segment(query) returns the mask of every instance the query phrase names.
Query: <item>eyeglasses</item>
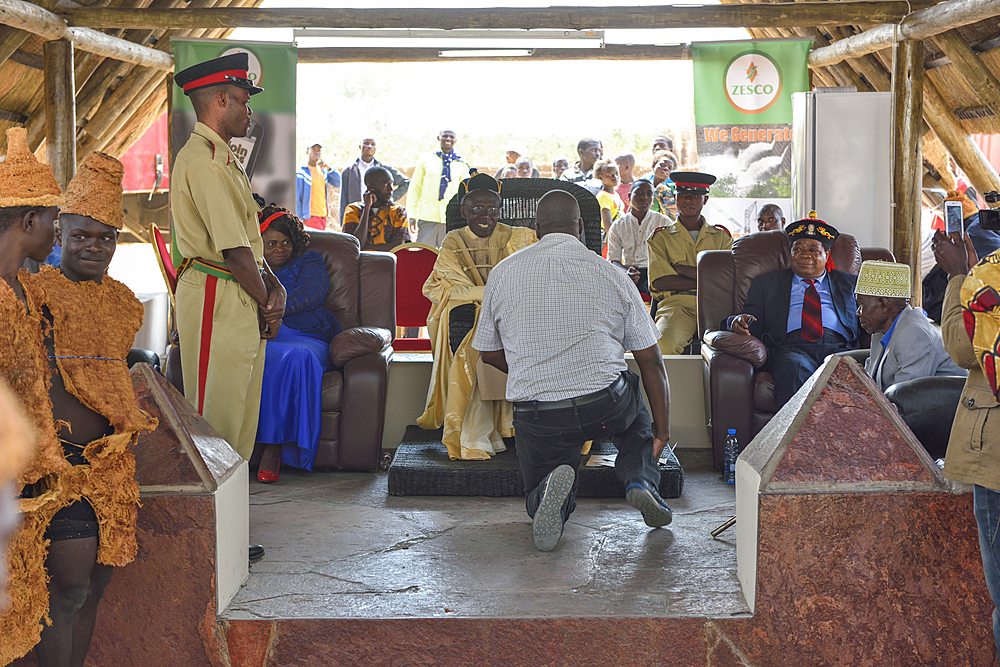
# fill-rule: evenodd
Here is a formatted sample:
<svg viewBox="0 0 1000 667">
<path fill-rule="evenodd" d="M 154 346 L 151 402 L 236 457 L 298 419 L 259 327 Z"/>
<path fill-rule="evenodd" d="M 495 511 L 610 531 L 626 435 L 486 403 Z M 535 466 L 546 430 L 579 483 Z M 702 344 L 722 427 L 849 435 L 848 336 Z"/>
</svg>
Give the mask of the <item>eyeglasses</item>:
<svg viewBox="0 0 1000 667">
<path fill-rule="evenodd" d="M 491 217 L 498 217 L 500 212 L 500 208 L 496 207 L 490 207 L 474 206 L 469 208 L 469 209 L 473 215 L 480 215 L 484 213 Z"/>
</svg>

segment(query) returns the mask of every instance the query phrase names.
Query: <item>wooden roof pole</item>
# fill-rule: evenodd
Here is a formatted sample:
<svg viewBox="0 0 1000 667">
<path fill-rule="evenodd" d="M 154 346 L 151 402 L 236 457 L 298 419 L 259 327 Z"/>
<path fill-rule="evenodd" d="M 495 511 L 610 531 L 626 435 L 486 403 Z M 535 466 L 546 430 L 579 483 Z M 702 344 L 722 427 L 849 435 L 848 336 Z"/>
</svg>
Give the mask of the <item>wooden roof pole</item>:
<svg viewBox="0 0 1000 667">
<path fill-rule="evenodd" d="M 949 30 L 1000 15 L 1000 0 L 947 0 L 931 7 L 917 11 L 905 17 L 899 25 L 881 25 L 849 38 L 836 41 L 832 45 L 812 51 L 809 56 L 809 67 L 825 66 L 878 51 L 891 45 L 898 27 L 900 40 L 921 40 L 943 33 Z M 840 24 L 871 22 L 871 18 L 855 22 L 845 21 Z"/>
<path fill-rule="evenodd" d="M 73 43 L 66 40 L 47 41 L 43 46 L 44 66 L 44 75 L 47 159 L 61 188 L 65 190 L 76 171 L 76 136 L 75 93 L 73 59 Z"/>
<path fill-rule="evenodd" d="M 928 124 L 962 170 L 969 178 L 975 188 L 980 192 L 1000 189 L 1000 178 L 981 150 L 955 118 L 930 79 L 925 79 L 923 88 L 924 98 L 924 117 Z"/>
<path fill-rule="evenodd" d="M 64 39 L 72 42 L 77 49 L 103 56 L 161 70 L 173 70 L 173 59 L 170 54 L 117 38 L 89 28 L 71 28 L 57 15 L 31 3 L 20 0 L 0 0 L 0 23 L 28 32 L 36 34 L 48 41 Z M 146 11 L 157 11 L 145 9 L 141 11 L 131 10 L 121 10 L 134 16 Z M 123 27 L 136 27 L 128 25 Z"/>
<path fill-rule="evenodd" d="M 140 12 L 124 9 L 75 7 L 58 9 L 58 13 L 72 25 L 99 28 L 209 28 L 270 27 L 458 29 L 463 28 L 493 29 L 510 28 L 594 29 L 722 27 L 780 27 L 857 24 L 861 22 L 884 23 L 897 22 L 914 9 L 934 4 L 926 0 L 846 0 L 842 2 L 789 2 L 769 4 L 738 4 L 697 6 L 675 5 L 604 7 L 511 7 L 434 9 L 402 7 L 391 9 L 301 8 L 193 9 L 146 9 Z"/>
<path fill-rule="evenodd" d="M 865 55 L 858 58 L 848 60 L 847 64 L 864 76 L 870 83 L 876 91 L 885 92 L 890 90 L 891 86 L 890 75 L 882 66 L 879 60 L 871 55 Z M 841 28 L 831 28 L 829 32 L 838 40 L 845 39 L 850 36 Z"/>
<path fill-rule="evenodd" d="M 0 63 L 4 62 L 30 37 L 30 33 L 7 26 L 0 26 Z M 35 4 L 45 9 L 50 9 L 56 4 L 55 0 L 38 0 Z"/>
<path fill-rule="evenodd" d="M 922 92 L 924 76 L 923 61 L 924 44 L 920 41 L 905 40 L 899 43 L 894 56 L 891 91 L 893 123 L 891 164 L 892 172 L 892 250 L 897 261 L 909 265 L 911 277 L 911 302 L 915 307 L 922 304 L 921 261 L 921 190 L 923 167 L 921 146 L 922 124 Z"/>
</svg>

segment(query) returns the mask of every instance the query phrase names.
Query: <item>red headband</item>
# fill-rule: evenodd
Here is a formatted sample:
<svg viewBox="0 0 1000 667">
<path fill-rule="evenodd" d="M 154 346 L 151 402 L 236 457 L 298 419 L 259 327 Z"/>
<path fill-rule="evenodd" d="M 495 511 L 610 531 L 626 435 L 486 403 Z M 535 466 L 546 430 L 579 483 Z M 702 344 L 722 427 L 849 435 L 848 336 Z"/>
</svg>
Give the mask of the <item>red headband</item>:
<svg viewBox="0 0 1000 667">
<path fill-rule="evenodd" d="M 267 218 L 260 222 L 260 232 L 262 233 L 266 231 L 274 220 L 283 216 L 288 215 L 288 212 L 283 210 L 274 213 L 267 217 Z"/>
<path fill-rule="evenodd" d="M 213 73 L 189 82 L 181 87 L 186 92 L 204 86 L 229 82 L 229 77 L 234 77 L 240 79 L 246 80 L 248 75 L 247 70 L 242 70 L 234 69 Z"/>
</svg>

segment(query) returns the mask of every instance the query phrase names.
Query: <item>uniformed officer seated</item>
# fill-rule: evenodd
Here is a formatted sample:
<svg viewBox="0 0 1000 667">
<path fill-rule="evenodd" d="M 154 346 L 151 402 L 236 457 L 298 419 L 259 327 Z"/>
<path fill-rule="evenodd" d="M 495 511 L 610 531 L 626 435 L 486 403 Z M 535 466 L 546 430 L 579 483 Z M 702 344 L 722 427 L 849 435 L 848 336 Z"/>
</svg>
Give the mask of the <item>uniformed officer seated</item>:
<svg viewBox="0 0 1000 667">
<path fill-rule="evenodd" d="M 673 172 L 671 177 L 676 187 L 677 220 L 668 226 L 657 229 L 648 240 L 649 258 L 648 278 L 653 298 L 660 301 L 654 317 L 661 336 L 658 342 L 662 354 L 677 355 L 691 342 L 697 329 L 696 306 L 696 266 L 698 253 L 707 250 L 732 250 L 732 236 L 724 229 L 709 225 L 701 213 L 709 198 L 709 187 L 717 179 L 713 175 L 695 172 Z"/>
</svg>

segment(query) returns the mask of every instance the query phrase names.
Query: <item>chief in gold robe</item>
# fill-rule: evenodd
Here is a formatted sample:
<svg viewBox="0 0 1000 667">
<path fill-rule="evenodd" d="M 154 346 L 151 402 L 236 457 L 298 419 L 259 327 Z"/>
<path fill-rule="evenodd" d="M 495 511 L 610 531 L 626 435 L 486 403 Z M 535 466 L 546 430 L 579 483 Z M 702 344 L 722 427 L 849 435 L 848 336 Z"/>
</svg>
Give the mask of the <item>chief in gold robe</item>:
<svg viewBox="0 0 1000 667">
<path fill-rule="evenodd" d="M 456 306 L 474 303 L 476 322 L 490 270 L 503 259 L 536 241 L 534 230 L 498 223 L 501 201 L 499 183 L 488 174 L 477 174 L 460 185 L 461 213 L 468 226 L 448 233 L 443 242 L 434 269 L 424 285 L 423 292 L 432 303 L 427 323 L 434 361 L 426 408 L 417 423 L 423 429 L 434 429 L 443 426 L 442 438 L 451 459 L 485 459 L 505 449 L 503 438 L 513 436 L 512 405 L 505 400 L 485 400 L 481 399 L 476 368 L 480 354 L 470 346 L 476 327 L 475 323 L 453 354 L 449 340 L 449 315 Z"/>
</svg>

